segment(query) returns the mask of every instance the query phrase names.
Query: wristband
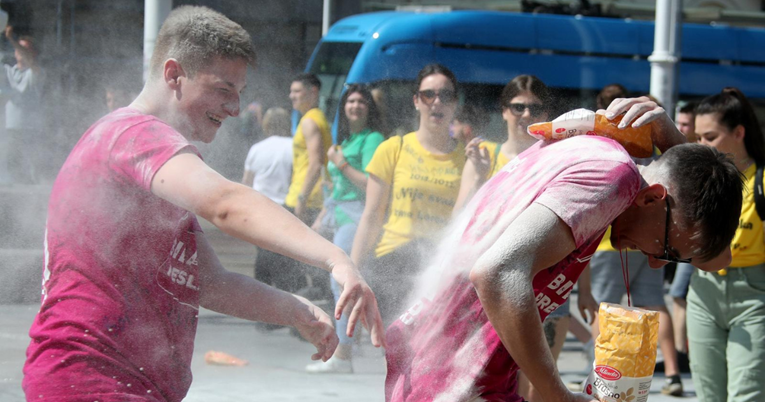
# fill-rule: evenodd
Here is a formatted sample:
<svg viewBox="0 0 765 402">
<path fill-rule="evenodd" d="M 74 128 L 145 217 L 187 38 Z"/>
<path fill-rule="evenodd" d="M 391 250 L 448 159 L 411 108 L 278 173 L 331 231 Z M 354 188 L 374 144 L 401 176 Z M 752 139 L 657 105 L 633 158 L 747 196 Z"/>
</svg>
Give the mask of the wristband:
<svg viewBox="0 0 765 402">
<path fill-rule="evenodd" d="M 338 168 L 341 172 L 342 171 L 349 165 L 347 161 L 343 162 Z"/>
</svg>

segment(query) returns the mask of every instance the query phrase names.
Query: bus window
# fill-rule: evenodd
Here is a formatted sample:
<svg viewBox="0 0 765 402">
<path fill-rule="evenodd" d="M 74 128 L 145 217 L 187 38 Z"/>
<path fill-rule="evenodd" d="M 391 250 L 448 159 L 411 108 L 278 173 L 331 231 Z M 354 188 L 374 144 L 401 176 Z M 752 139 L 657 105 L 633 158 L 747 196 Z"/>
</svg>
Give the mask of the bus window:
<svg viewBox="0 0 765 402">
<path fill-rule="evenodd" d="M 321 108 L 327 116 L 334 116 L 336 111 L 337 105 L 343 89 L 347 74 L 363 43 L 333 42 L 322 42 L 316 53 L 309 72 L 316 74 L 322 83 L 319 102 Z"/>
</svg>

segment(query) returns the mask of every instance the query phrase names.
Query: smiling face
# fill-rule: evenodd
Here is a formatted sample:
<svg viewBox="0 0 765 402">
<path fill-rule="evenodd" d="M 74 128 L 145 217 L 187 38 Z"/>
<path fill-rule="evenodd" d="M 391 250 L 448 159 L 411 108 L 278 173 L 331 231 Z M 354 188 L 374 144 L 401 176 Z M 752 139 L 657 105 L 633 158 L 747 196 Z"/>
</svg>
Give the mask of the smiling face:
<svg viewBox="0 0 765 402">
<path fill-rule="evenodd" d="M 679 207 L 660 184 L 655 184 L 641 190 L 632 205 L 613 222 L 610 240 L 613 247 L 619 249 L 632 249 L 642 251 L 648 258 L 649 266 L 653 268 L 660 268 L 668 263 L 660 259 L 667 249 L 670 256 L 676 259 L 693 258 L 699 249 L 693 238 L 697 231 L 693 228 L 685 228 L 678 223 Z M 671 219 L 667 220 L 667 197 L 669 197 Z"/>
<path fill-rule="evenodd" d="M 418 89 L 418 93 L 414 95 L 414 104 L 420 114 L 420 129 L 424 128 L 434 133 L 444 133 L 448 135 L 449 127 L 455 114 L 457 103 L 455 88 L 451 81 L 444 75 L 436 73 L 428 76 L 422 80 Z"/>
<path fill-rule="evenodd" d="M 350 126 L 358 129 L 366 126 L 369 113 L 369 107 L 367 102 L 361 94 L 361 93 L 356 92 L 349 95 L 344 106 L 344 111 Z"/>
<path fill-rule="evenodd" d="M 231 60 L 219 58 L 206 68 L 200 69 L 191 79 L 184 75 L 179 77 L 176 86 L 177 111 L 176 116 L 178 130 L 189 140 L 200 141 L 207 143 L 211 142 L 225 119 L 230 116 L 236 117 L 239 113 L 240 94 L 246 85 L 247 62 L 241 59 Z"/>
<path fill-rule="evenodd" d="M 507 122 L 508 132 L 512 137 L 527 136 L 527 129 L 529 125 L 540 122 L 548 121 L 548 113 L 543 108 L 543 102 L 530 92 L 522 92 L 513 98 L 508 105 L 503 105 L 502 115 L 504 120 Z M 523 105 L 531 107 L 522 108 Z"/>
</svg>

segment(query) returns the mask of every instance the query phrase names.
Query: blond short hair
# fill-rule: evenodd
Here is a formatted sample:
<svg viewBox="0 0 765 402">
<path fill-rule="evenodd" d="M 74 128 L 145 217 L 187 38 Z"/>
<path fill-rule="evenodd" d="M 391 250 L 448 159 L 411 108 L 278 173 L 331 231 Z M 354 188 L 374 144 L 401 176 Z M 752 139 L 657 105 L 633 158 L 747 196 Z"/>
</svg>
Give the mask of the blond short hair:
<svg viewBox="0 0 765 402">
<path fill-rule="evenodd" d="M 199 6 L 181 6 L 171 12 L 161 27 L 150 62 L 150 76 L 155 77 L 161 75 L 163 66 L 167 59 L 174 58 L 181 64 L 187 74 L 191 77 L 218 57 L 229 59 L 243 59 L 249 64 L 254 66 L 256 56 L 249 33 L 240 26 L 222 14 L 208 8 Z"/>
<path fill-rule="evenodd" d="M 289 112 L 283 108 L 275 107 L 267 110 L 263 118 L 262 128 L 264 133 L 268 136 L 282 136 L 287 137 L 291 136 L 291 118 Z"/>
</svg>

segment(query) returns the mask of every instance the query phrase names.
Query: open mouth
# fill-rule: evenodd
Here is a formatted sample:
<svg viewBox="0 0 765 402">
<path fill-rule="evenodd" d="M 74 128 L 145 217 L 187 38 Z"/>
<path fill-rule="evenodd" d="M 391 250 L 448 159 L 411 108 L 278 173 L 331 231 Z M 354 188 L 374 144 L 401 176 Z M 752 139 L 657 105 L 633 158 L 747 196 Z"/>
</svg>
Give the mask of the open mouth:
<svg viewBox="0 0 765 402">
<path fill-rule="evenodd" d="M 222 123 L 223 119 L 217 116 L 210 113 L 207 113 L 207 117 L 212 121 L 218 126 L 220 126 Z"/>
<path fill-rule="evenodd" d="M 444 114 L 443 113 L 435 112 L 433 113 L 431 113 L 431 117 L 438 119 L 442 119 L 444 118 Z"/>
</svg>

